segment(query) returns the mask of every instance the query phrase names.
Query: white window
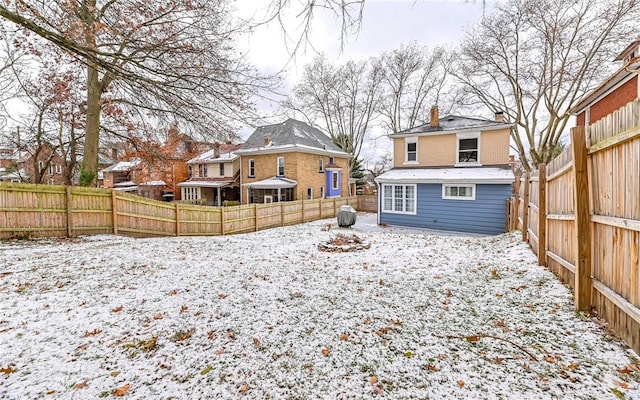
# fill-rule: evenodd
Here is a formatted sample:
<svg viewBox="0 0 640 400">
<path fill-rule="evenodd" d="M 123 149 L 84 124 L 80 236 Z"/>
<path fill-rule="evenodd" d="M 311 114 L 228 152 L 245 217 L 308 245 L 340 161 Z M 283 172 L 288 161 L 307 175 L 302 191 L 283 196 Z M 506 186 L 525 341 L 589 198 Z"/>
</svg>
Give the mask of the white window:
<svg viewBox="0 0 640 400">
<path fill-rule="evenodd" d="M 330 157 L 329 160 L 329 164 L 333 165 L 335 164 L 335 160 L 334 157 Z"/>
<path fill-rule="evenodd" d="M 324 159 L 320 158 L 319 161 L 319 172 L 322 173 L 324 172 Z"/>
<path fill-rule="evenodd" d="M 405 163 L 417 163 L 418 160 L 417 155 L 417 138 L 413 137 L 414 138 L 406 138 L 405 141 Z"/>
<path fill-rule="evenodd" d="M 48 171 L 49 175 L 53 175 L 53 170 L 54 172 L 53 166 L 54 165 L 50 163 L 48 167 Z"/>
<path fill-rule="evenodd" d="M 199 177 L 207 177 L 207 172 L 208 174 L 207 168 L 207 164 L 200 164 L 198 165 Z"/>
<path fill-rule="evenodd" d="M 61 174 L 62 172 L 62 166 L 58 164 L 55 166 L 56 172 L 56 174 Z"/>
<path fill-rule="evenodd" d="M 480 133 L 469 133 L 465 134 L 457 134 L 457 165 L 463 165 L 468 164 L 479 165 L 480 161 L 479 157 L 480 153 Z"/>
<path fill-rule="evenodd" d="M 442 199 L 461 200 L 475 200 L 476 189 L 474 184 L 467 184 L 463 185 L 457 184 L 443 184 L 442 187 Z"/>
<path fill-rule="evenodd" d="M 308 187 L 307 190 L 307 199 L 309 199 L 309 200 L 313 199 L 313 189 L 312 187 Z"/>
<path fill-rule="evenodd" d="M 198 200 L 200 197 L 200 188 L 196 187 L 184 187 L 183 189 L 182 187 L 183 195 L 183 200 Z"/>
<path fill-rule="evenodd" d="M 321 199 L 325 198 L 325 188 L 326 187 L 322 186 L 320 188 L 320 197 Z"/>
<path fill-rule="evenodd" d="M 225 165 L 224 163 L 220 163 L 219 166 L 219 175 L 222 177 L 226 176 L 225 175 Z"/>
<path fill-rule="evenodd" d="M 386 212 L 395 213 L 416 214 L 416 185 L 383 185 L 383 211 Z"/>
<path fill-rule="evenodd" d="M 332 171 L 332 189 L 334 190 L 338 190 L 339 186 L 339 175 L 337 171 Z"/>
<path fill-rule="evenodd" d="M 249 169 L 248 174 L 249 177 L 255 177 L 255 163 L 254 159 L 249 159 L 248 162 Z"/>
<path fill-rule="evenodd" d="M 49 184 L 47 185 L 54 185 L 54 180 L 52 179 L 48 179 L 47 183 Z"/>
<path fill-rule="evenodd" d="M 277 176 L 284 176 L 285 174 L 285 162 L 284 157 L 278 157 L 277 160 Z"/>
</svg>

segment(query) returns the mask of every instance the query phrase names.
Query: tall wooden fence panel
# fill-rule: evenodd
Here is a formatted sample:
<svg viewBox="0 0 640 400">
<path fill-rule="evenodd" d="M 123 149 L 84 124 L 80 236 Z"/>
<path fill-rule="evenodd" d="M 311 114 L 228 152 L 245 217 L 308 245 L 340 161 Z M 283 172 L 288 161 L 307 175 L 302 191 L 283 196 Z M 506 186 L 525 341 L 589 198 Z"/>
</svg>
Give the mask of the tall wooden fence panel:
<svg viewBox="0 0 640 400">
<path fill-rule="evenodd" d="M 590 127 L 588 164 L 591 180 L 590 185 L 593 208 L 591 218 L 592 238 L 592 257 L 593 297 L 594 307 L 625 340 L 638 351 L 640 346 L 640 145 L 640 98 Z"/>
<path fill-rule="evenodd" d="M 575 259 L 575 216 L 574 209 L 575 197 L 574 193 L 575 179 L 572 160 L 572 153 L 573 149 L 570 144 L 558 157 L 547 166 L 547 216 L 547 265 L 564 283 L 574 287 Z"/>
<path fill-rule="evenodd" d="M 357 196 L 357 204 L 353 207 L 360 211 L 371 212 L 376 213 L 378 210 L 378 200 L 376 195 L 368 195 L 364 196 Z"/>
<path fill-rule="evenodd" d="M 539 259 L 574 289 L 574 299 L 577 310 L 587 311 L 593 308 L 636 352 L 640 351 L 640 98 L 587 128 L 581 127 L 572 129 L 570 146 L 547 166 L 541 165 L 540 175 L 533 173 L 529 180 L 526 173 L 521 179 L 518 197 L 522 205 L 518 210 L 518 227 L 523 230 L 523 240 L 528 240 L 535 252 L 546 251 Z M 545 227 L 546 238 L 537 244 L 540 227 Z M 540 193 L 545 193 L 545 202 L 541 202 Z"/>
<path fill-rule="evenodd" d="M 207 207 L 207 206 L 176 203 L 177 214 L 178 218 L 176 224 L 180 236 L 197 236 L 222 235 L 222 209 L 217 207 Z"/>
</svg>

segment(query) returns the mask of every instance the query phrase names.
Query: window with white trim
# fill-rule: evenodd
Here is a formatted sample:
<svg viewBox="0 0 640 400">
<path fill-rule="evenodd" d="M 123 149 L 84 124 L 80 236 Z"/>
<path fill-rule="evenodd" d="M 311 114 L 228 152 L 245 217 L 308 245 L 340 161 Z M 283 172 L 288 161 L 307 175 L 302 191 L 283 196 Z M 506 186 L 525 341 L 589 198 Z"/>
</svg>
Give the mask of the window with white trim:
<svg viewBox="0 0 640 400">
<path fill-rule="evenodd" d="M 329 164 L 333 165 L 335 164 L 335 160 L 334 157 L 330 157 L 329 160 Z"/>
<path fill-rule="evenodd" d="M 319 172 L 322 173 L 324 172 L 324 160 L 325 159 L 321 158 L 319 160 Z"/>
<path fill-rule="evenodd" d="M 325 188 L 326 187 L 322 186 L 320 188 L 320 198 L 323 199 L 325 198 Z"/>
<path fill-rule="evenodd" d="M 219 166 L 219 175 L 222 177 L 226 176 L 225 175 L 225 165 L 224 163 L 220 163 Z"/>
<path fill-rule="evenodd" d="M 61 174 L 62 172 L 62 166 L 60 164 L 56 164 L 58 165 L 55 165 L 56 174 Z"/>
<path fill-rule="evenodd" d="M 198 165 L 199 177 L 207 177 L 207 164 L 200 164 Z"/>
<path fill-rule="evenodd" d="M 47 184 L 50 185 L 54 185 L 54 180 L 52 179 L 48 179 Z"/>
<path fill-rule="evenodd" d="M 183 189 L 182 187 L 183 193 L 183 200 L 196 200 L 200 198 L 200 188 L 194 187 L 184 187 Z"/>
<path fill-rule="evenodd" d="M 411 138 L 405 138 L 405 162 L 408 163 L 417 163 L 418 160 L 417 155 L 417 138 L 413 137 Z"/>
<path fill-rule="evenodd" d="M 278 157 L 277 160 L 277 176 L 284 176 L 285 174 L 285 162 L 284 157 Z"/>
<path fill-rule="evenodd" d="M 249 175 L 247 176 L 251 177 L 255 177 L 255 163 L 254 159 L 250 159 L 248 160 L 249 172 L 248 170 Z"/>
<path fill-rule="evenodd" d="M 457 164 L 479 164 L 480 160 L 479 156 L 480 152 L 480 133 L 457 134 Z"/>
<path fill-rule="evenodd" d="M 313 199 L 313 189 L 312 187 L 308 187 L 307 190 L 307 199 L 309 200 Z"/>
<path fill-rule="evenodd" d="M 49 175 L 53 175 L 54 168 L 53 164 L 50 163 L 48 167 L 48 171 Z"/>
<path fill-rule="evenodd" d="M 332 188 L 333 190 L 337 190 L 339 187 L 339 175 L 337 171 L 332 171 Z"/>
<path fill-rule="evenodd" d="M 467 184 L 463 185 L 457 184 L 442 184 L 442 199 L 461 200 L 475 200 L 476 189 L 474 184 Z"/>
<path fill-rule="evenodd" d="M 416 214 L 416 185 L 383 185 L 383 211 L 387 212 L 395 213 Z"/>
</svg>

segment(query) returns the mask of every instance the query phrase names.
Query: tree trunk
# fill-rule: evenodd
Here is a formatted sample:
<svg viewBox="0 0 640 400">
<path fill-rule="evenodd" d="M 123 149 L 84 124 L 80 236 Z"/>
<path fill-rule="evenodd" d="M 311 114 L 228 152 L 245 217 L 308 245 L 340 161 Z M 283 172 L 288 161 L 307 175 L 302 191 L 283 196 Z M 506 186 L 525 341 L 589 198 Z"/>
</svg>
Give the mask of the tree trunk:
<svg viewBox="0 0 640 400">
<path fill-rule="evenodd" d="M 99 134 L 101 106 L 100 108 L 101 93 L 101 87 L 97 67 L 90 62 L 87 67 L 88 79 L 86 122 L 86 127 L 84 147 L 84 156 L 81 166 L 80 177 L 79 186 L 96 186 L 97 179 L 98 165 Z"/>
</svg>

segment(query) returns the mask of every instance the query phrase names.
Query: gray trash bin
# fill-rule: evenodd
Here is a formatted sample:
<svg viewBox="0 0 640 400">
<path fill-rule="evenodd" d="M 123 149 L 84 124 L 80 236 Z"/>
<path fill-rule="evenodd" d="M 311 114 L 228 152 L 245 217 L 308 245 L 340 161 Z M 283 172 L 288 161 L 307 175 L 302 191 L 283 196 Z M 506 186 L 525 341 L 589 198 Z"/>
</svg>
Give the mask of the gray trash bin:
<svg viewBox="0 0 640 400">
<path fill-rule="evenodd" d="M 339 227 L 349 227 L 355 224 L 356 220 L 357 214 L 356 210 L 352 207 L 348 205 L 341 206 L 337 216 L 337 219 Z"/>
</svg>

